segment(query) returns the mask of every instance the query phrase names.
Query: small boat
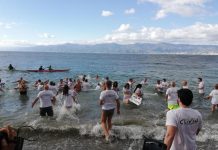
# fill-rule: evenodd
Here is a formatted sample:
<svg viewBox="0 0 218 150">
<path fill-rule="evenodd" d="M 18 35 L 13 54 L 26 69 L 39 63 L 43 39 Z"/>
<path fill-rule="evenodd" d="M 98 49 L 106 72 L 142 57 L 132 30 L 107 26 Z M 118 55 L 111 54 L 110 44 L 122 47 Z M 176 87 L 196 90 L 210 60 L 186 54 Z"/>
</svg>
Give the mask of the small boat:
<svg viewBox="0 0 218 150">
<path fill-rule="evenodd" d="M 66 72 L 70 70 L 71 69 L 53 69 L 51 70 L 27 70 L 25 71 L 32 72 Z"/>
</svg>

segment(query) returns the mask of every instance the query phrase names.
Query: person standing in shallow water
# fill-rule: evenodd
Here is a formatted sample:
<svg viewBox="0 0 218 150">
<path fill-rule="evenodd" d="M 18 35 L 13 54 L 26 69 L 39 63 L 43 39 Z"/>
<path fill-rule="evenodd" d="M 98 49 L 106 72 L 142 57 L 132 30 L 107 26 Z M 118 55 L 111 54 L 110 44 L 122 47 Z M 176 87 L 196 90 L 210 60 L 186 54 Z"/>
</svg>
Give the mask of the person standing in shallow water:
<svg viewBox="0 0 218 150">
<path fill-rule="evenodd" d="M 211 106 L 211 111 L 214 112 L 217 106 L 218 109 L 218 84 L 216 84 L 214 88 L 214 90 L 212 90 L 210 94 L 208 94 L 210 95 L 204 98 L 210 100 L 211 98 L 212 108 Z"/>
<path fill-rule="evenodd" d="M 180 108 L 173 110 L 168 111 L 166 117 L 166 123 L 167 131 L 165 137 L 164 142 L 167 146 L 167 150 L 195 150 L 197 149 L 196 140 L 196 136 L 200 131 L 202 127 L 202 117 L 199 111 L 193 109 L 188 107 L 191 105 L 193 98 L 193 94 L 191 90 L 187 89 L 182 89 L 178 90 L 178 99 Z"/>
<path fill-rule="evenodd" d="M 104 132 L 106 141 L 110 140 L 109 139 L 110 133 L 111 128 L 112 130 L 112 123 L 111 123 L 115 108 L 116 108 L 117 112 L 117 114 L 120 114 L 120 108 L 119 97 L 115 91 L 113 90 L 111 90 L 112 84 L 113 83 L 109 80 L 105 82 L 106 88 L 106 90 L 101 92 L 100 97 L 100 105 L 102 106 L 101 123 L 102 128 Z"/>
</svg>

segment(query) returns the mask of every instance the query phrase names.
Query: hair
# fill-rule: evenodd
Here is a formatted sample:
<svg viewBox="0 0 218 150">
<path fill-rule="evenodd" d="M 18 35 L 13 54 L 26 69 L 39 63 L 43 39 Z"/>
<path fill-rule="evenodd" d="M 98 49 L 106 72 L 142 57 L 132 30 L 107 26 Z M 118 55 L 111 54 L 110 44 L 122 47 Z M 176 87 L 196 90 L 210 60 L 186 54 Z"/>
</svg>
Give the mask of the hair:
<svg viewBox="0 0 218 150">
<path fill-rule="evenodd" d="M 46 84 L 44 87 L 45 90 L 49 90 L 49 86 Z"/>
<path fill-rule="evenodd" d="M 166 79 L 164 77 L 163 81 L 166 82 Z"/>
<path fill-rule="evenodd" d="M 112 81 L 108 80 L 108 82 L 107 80 L 105 84 L 106 86 L 106 87 L 110 89 L 112 86 Z"/>
<path fill-rule="evenodd" d="M 184 80 L 180 83 L 184 86 L 187 86 L 188 85 L 188 81 L 186 80 Z"/>
<path fill-rule="evenodd" d="M 176 82 L 174 81 L 172 81 L 171 84 L 172 87 L 175 87 L 176 86 Z"/>
<path fill-rule="evenodd" d="M 118 87 L 118 82 L 116 81 L 113 82 L 113 87 L 116 88 Z"/>
<path fill-rule="evenodd" d="M 218 89 L 218 84 L 215 84 L 215 89 Z"/>
<path fill-rule="evenodd" d="M 88 82 L 88 79 L 85 79 L 85 82 Z"/>
<path fill-rule="evenodd" d="M 191 90 L 187 89 L 181 89 L 177 91 L 178 95 L 179 98 L 183 105 L 184 104 L 186 106 L 190 106 L 192 102 L 193 98 L 193 94 Z"/>
<path fill-rule="evenodd" d="M 199 79 L 198 77 L 199 81 L 202 81 L 202 78 L 199 77 Z"/>
<path fill-rule="evenodd" d="M 68 85 L 64 85 L 63 90 L 63 95 L 68 96 L 69 94 L 69 89 Z"/>
<path fill-rule="evenodd" d="M 141 84 L 137 84 L 136 88 L 134 90 L 134 94 L 137 89 L 138 88 L 142 88 L 142 85 Z"/>
<path fill-rule="evenodd" d="M 108 75 L 107 77 L 105 77 L 106 80 L 110 80 L 109 79 Z"/>
<path fill-rule="evenodd" d="M 50 80 L 50 85 L 53 86 L 55 86 L 55 82 L 51 81 Z"/>
<path fill-rule="evenodd" d="M 128 89 L 127 88 L 129 89 L 130 87 L 129 83 L 126 83 L 124 86 L 124 88 Z"/>
<path fill-rule="evenodd" d="M 160 80 L 157 80 L 157 83 L 160 84 Z"/>
</svg>

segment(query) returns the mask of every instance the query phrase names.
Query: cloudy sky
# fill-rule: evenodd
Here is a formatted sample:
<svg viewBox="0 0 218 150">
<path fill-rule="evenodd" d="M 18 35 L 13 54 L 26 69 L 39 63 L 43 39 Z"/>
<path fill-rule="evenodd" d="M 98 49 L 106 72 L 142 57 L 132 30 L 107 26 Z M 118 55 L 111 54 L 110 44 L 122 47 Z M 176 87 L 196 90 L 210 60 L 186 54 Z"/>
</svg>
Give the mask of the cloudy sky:
<svg viewBox="0 0 218 150">
<path fill-rule="evenodd" d="M 99 43 L 108 43 L 112 42 L 124 44 L 133 43 L 155 43 L 160 42 L 194 44 L 207 44 L 218 45 L 218 0 L 0 0 L 0 46 L 18 46 L 43 45 L 69 43 L 94 44 Z"/>
</svg>

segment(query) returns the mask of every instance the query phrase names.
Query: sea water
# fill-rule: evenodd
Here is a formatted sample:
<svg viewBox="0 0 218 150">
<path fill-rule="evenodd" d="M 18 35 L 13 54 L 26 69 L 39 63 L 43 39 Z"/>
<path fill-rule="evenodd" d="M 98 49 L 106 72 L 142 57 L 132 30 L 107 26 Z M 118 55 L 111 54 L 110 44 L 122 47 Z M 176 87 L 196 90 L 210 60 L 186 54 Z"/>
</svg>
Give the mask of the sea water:
<svg viewBox="0 0 218 150">
<path fill-rule="evenodd" d="M 197 77 L 203 77 L 206 87 L 206 95 L 212 90 L 215 83 L 218 83 L 217 72 L 218 74 L 218 56 L 170 55 L 145 55 L 91 54 L 55 53 L 19 52 L 0 52 L 0 77 L 6 84 L 4 90 L 0 97 L 0 126 L 10 124 L 16 127 L 24 125 L 32 126 L 37 130 L 25 130 L 23 136 L 35 139 L 37 141 L 31 142 L 25 141 L 23 150 L 43 150 L 58 149 L 56 150 L 69 149 L 93 150 L 114 149 L 127 150 L 141 149 L 143 142 L 143 135 L 157 139 L 162 140 L 166 131 L 165 126 L 165 114 L 166 104 L 164 97 L 155 93 L 154 88 L 156 80 L 165 78 L 169 81 L 176 81 L 177 87 L 181 87 L 180 80 L 188 80 L 190 89 L 194 92 L 194 99 L 192 107 L 200 111 L 203 117 L 203 129 L 197 137 L 197 142 L 199 149 L 218 149 L 217 145 L 218 139 L 218 111 L 213 114 L 210 111 L 210 101 L 199 99 L 197 87 L 198 86 Z M 61 103 L 57 103 L 54 107 L 54 118 L 43 118 L 39 117 L 39 106 L 38 102 L 32 110 L 31 103 L 36 97 L 38 92 L 33 86 L 34 82 L 39 79 L 43 80 L 51 80 L 57 83 L 59 79 L 68 78 L 76 78 L 85 74 L 89 77 L 89 81 L 92 85 L 92 89 L 87 92 L 80 92 L 77 98 L 81 106 L 80 111 L 66 110 L 61 107 Z M 115 114 L 113 120 L 113 127 L 111 133 L 113 140 L 111 143 L 105 143 L 102 130 L 100 124 L 100 117 L 101 109 L 98 102 L 100 91 L 93 90 L 98 82 L 107 76 L 114 81 L 118 81 L 120 90 L 121 113 L 119 116 Z M 122 88 L 129 78 L 133 78 L 138 83 L 144 79 L 144 77 L 148 78 L 148 85 L 143 87 L 144 98 L 141 106 L 126 105 L 122 103 Z M 28 81 L 28 94 L 26 97 L 20 96 L 18 92 L 13 88 L 17 85 L 11 82 L 18 80 L 21 77 Z M 70 72 L 56 73 L 34 73 L 26 72 L 27 69 L 38 69 L 41 65 L 47 68 L 50 64 L 54 69 L 62 69 L 69 68 Z M 7 72 L 7 65 L 12 64 L 19 71 Z M 99 80 L 94 79 L 96 75 L 99 75 Z"/>
</svg>

